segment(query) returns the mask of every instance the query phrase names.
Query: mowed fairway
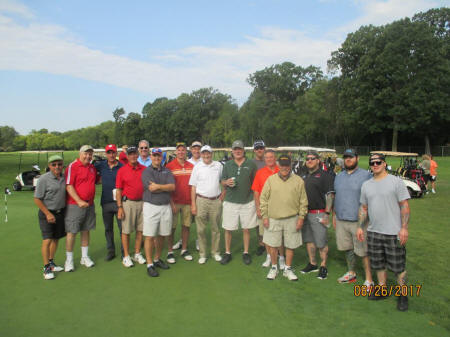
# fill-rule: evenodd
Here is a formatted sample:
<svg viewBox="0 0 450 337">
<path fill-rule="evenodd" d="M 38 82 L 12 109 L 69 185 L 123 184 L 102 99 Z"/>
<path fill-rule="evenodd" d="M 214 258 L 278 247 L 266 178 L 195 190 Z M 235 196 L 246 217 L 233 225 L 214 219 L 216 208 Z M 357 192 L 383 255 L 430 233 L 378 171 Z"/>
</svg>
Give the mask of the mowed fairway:
<svg viewBox="0 0 450 337">
<path fill-rule="evenodd" d="M 336 250 L 334 229 L 329 230 L 329 274 L 327 280 L 318 280 L 316 274 L 302 275 L 299 271 L 307 262 L 305 247 L 297 248 L 294 263 L 299 282 L 290 282 L 280 274 L 274 282 L 266 280 L 267 269 L 260 267 L 265 256 L 255 256 L 256 234 L 252 233 L 251 250 L 253 262 L 250 266 L 244 265 L 241 258 L 242 236 L 240 231 L 233 236 L 233 259 L 229 265 L 223 266 L 210 259 L 204 266 L 197 263 L 198 253 L 194 252 L 194 261 L 188 262 L 179 258 L 169 271 L 161 271 L 159 278 L 148 278 L 145 266 L 138 265 L 130 269 L 123 268 L 119 257 L 109 263 L 104 261 L 106 250 L 99 198 L 101 187 L 97 187 L 97 229 L 91 233 L 90 257 L 96 262 L 95 268 L 87 269 L 79 265 L 80 252 L 78 236 L 74 251 L 75 273 L 58 273 L 54 281 L 45 281 L 42 276 L 41 239 L 32 192 L 24 191 L 8 196 L 8 222 L 4 222 L 5 216 L 2 204 L 0 227 L 1 276 L 0 281 L 0 337 L 25 336 L 125 336 L 216 336 L 446 336 L 450 334 L 450 288 L 448 263 L 450 235 L 450 158 L 435 157 L 439 166 L 438 171 L 437 194 L 411 201 L 410 237 L 407 246 L 407 267 L 409 274 L 409 284 L 422 286 L 420 293 L 410 298 L 409 312 L 396 311 L 396 298 L 375 302 L 354 295 L 354 284 L 338 284 L 335 280 L 347 270 L 343 254 Z M 0 187 L 11 186 L 17 171 L 18 153 L 0 154 Z M 55 261 L 63 265 L 65 257 L 64 240 L 62 240 Z M 195 224 L 191 230 L 190 251 L 195 252 Z M 65 152 L 66 166 L 77 154 Z M 367 167 L 367 157 L 362 157 L 360 166 Z M 365 279 L 359 277 L 357 284 L 361 285 Z M 28 165 L 32 162 L 31 155 L 27 155 Z M 394 277 L 390 274 L 389 282 L 394 283 Z M 119 242 L 116 229 L 116 247 Z M 359 275 L 363 272 L 359 263 Z"/>
</svg>

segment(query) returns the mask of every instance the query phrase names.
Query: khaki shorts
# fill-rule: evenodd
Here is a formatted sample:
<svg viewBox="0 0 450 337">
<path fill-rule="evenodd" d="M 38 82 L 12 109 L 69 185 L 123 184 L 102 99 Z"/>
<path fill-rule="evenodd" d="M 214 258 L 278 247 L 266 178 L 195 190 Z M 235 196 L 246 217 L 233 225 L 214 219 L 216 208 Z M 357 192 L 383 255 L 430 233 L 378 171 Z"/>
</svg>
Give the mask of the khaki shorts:
<svg viewBox="0 0 450 337">
<path fill-rule="evenodd" d="M 257 218 L 258 230 L 259 232 L 257 233 L 261 236 L 263 236 L 265 229 L 265 228 L 263 224 L 263 219 Z"/>
<path fill-rule="evenodd" d="M 226 230 L 233 231 L 238 229 L 240 223 L 242 229 L 249 229 L 254 228 L 258 226 L 257 222 L 256 209 L 254 201 L 253 200 L 246 204 L 241 204 L 229 202 L 223 202 L 223 212 L 222 227 Z"/>
<path fill-rule="evenodd" d="M 269 219 L 269 227 L 264 230 L 263 242 L 271 247 L 278 247 L 282 246 L 284 238 L 284 247 L 291 249 L 295 249 L 302 245 L 302 236 L 301 231 L 297 231 L 296 227 L 298 219 L 298 216 L 288 217 L 290 218 L 280 219 Z"/>
<path fill-rule="evenodd" d="M 176 228 L 179 221 L 179 217 L 181 217 L 182 225 L 182 226 L 189 227 L 191 226 L 192 220 L 191 207 L 190 205 L 182 204 L 175 204 L 176 209 L 176 213 L 173 214 L 172 228 L 174 229 Z"/>
<path fill-rule="evenodd" d="M 169 236 L 172 231 L 172 210 L 170 204 L 164 205 L 154 205 L 148 202 L 144 202 L 143 209 L 143 217 L 144 221 L 143 228 L 143 235 L 152 237 L 159 236 Z"/>
<path fill-rule="evenodd" d="M 96 219 L 95 206 L 91 205 L 86 208 L 81 208 L 77 205 L 72 204 L 68 204 L 66 208 L 65 219 L 64 218 L 66 232 L 75 234 L 81 231 L 88 231 L 92 230 L 96 228 Z"/>
<path fill-rule="evenodd" d="M 123 202 L 123 206 L 124 218 L 122 221 L 122 234 L 130 234 L 134 232 L 134 231 L 138 231 L 143 232 L 143 201 L 137 201 L 127 200 Z"/>
<path fill-rule="evenodd" d="M 356 232 L 358 228 L 358 223 L 355 221 L 348 221 L 340 220 L 336 218 L 336 241 L 338 250 L 342 251 L 353 250 L 355 254 L 361 257 L 367 256 L 368 247 L 367 246 L 367 232 L 368 231 L 364 230 L 364 234 L 365 238 L 364 243 L 359 241 L 356 236 Z"/>
</svg>

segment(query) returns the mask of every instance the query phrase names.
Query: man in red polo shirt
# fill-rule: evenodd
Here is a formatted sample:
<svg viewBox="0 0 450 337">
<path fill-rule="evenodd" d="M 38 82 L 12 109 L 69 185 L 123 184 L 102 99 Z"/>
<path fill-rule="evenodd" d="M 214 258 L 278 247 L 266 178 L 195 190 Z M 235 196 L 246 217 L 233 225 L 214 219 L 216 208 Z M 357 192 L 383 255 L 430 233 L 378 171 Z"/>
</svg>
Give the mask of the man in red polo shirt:
<svg viewBox="0 0 450 337">
<path fill-rule="evenodd" d="M 66 254 L 65 271 L 69 272 L 74 270 L 73 255 L 73 248 L 77 232 L 81 232 L 81 249 L 82 255 L 80 264 L 89 268 L 95 265 L 88 255 L 89 237 L 89 231 L 95 229 L 96 225 L 96 218 L 94 202 L 95 192 L 95 186 L 97 179 L 97 172 L 95 168 L 91 163 L 93 155 L 93 148 L 89 145 L 83 145 L 80 149 L 79 158 L 72 162 L 65 171 L 67 198 L 67 205 L 65 217 L 65 228 L 67 233 L 66 242 Z"/>
<path fill-rule="evenodd" d="M 118 170 L 116 181 L 116 198 L 118 209 L 118 218 L 122 220 L 122 242 L 124 253 L 122 264 L 128 268 L 134 266 L 129 255 L 129 237 L 132 232 L 136 231 L 135 244 L 135 252 L 133 260 L 141 264 L 147 263 L 140 251 L 143 233 L 143 203 L 142 199 L 143 191 L 143 187 L 141 177 L 143 171 L 146 167 L 138 162 L 138 149 L 131 145 L 127 150 L 127 155 L 128 163 Z"/>
<path fill-rule="evenodd" d="M 181 214 L 182 224 L 182 246 L 181 255 L 185 260 L 190 261 L 193 259 L 187 248 L 191 223 L 191 189 L 189 182 L 194 165 L 186 160 L 187 149 L 185 142 L 180 142 L 176 144 L 176 158 L 166 165 L 166 166 L 172 173 L 175 179 L 175 190 L 171 195 L 171 205 L 173 213 L 172 224 L 172 233 L 168 239 L 168 251 L 167 262 L 172 264 L 176 262 L 173 252 L 173 247 L 174 235 L 179 218 L 178 214 Z"/>
<path fill-rule="evenodd" d="M 259 228 L 259 235 L 264 235 L 264 229 L 260 207 L 260 197 L 265 183 L 269 176 L 279 172 L 279 167 L 277 166 L 276 159 L 275 151 L 271 149 L 267 149 L 264 155 L 265 166 L 257 171 L 255 178 L 252 185 L 252 189 L 254 193 L 254 197 L 256 208 L 257 217 Z M 279 258 L 280 270 L 284 270 L 285 264 L 284 251 L 284 247 L 282 244 L 279 248 Z M 269 252 L 267 245 L 265 245 L 265 249 L 267 253 L 266 259 L 262 265 L 264 267 L 271 267 L 271 260 Z"/>
</svg>

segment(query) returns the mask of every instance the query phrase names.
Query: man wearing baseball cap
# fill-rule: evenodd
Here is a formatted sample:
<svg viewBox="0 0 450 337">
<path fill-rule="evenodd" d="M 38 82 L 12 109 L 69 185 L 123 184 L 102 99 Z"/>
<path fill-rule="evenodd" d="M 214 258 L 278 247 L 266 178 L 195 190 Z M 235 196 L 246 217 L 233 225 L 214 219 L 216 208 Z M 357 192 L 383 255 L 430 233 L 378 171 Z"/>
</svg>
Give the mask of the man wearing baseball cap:
<svg viewBox="0 0 450 337">
<path fill-rule="evenodd" d="M 373 284 L 369 260 L 367 253 L 367 244 L 357 241 L 356 233 L 358 226 L 358 212 L 360 203 L 361 187 L 364 182 L 371 178 L 371 173 L 358 167 L 358 153 L 353 149 L 346 149 L 343 154 L 344 167 L 345 169 L 336 176 L 334 183 L 335 199 L 334 197 L 333 225 L 336 232 L 336 241 L 338 250 L 345 252 L 348 269 L 344 275 L 338 279 L 338 283 L 347 283 L 356 282 L 356 274 L 355 270 L 356 260 L 356 255 L 362 258 L 365 272 L 365 280 L 364 284 L 367 288 Z"/>
<path fill-rule="evenodd" d="M 261 194 L 260 203 L 261 212 L 265 229 L 263 241 L 269 248 L 272 266 L 266 278 L 272 281 L 278 274 L 277 264 L 278 250 L 284 243 L 286 254 L 286 265 L 282 274 L 291 281 L 297 281 L 298 279 L 291 267 L 294 254 L 294 249 L 298 248 L 302 243 L 302 237 L 301 230 L 308 208 L 308 202 L 305 189 L 305 185 L 302 179 L 297 175 L 291 173 L 291 160 L 289 156 L 285 155 L 281 155 L 278 160 L 280 167 L 279 172 L 268 177 L 265 183 Z"/>
<path fill-rule="evenodd" d="M 194 165 L 186 160 L 187 148 L 185 142 L 178 142 L 176 145 L 176 158 L 166 165 L 166 166 L 172 173 L 175 179 L 175 191 L 171 193 L 171 201 L 170 201 L 173 213 L 172 232 L 168 239 L 168 249 L 167 262 L 172 264 L 176 262 L 173 252 L 173 242 L 175 233 L 179 218 L 181 218 L 182 225 L 181 230 L 182 246 L 181 255 L 186 261 L 190 261 L 193 259 L 191 254 L 189 253 L 187 245 L 188 245 L 191 222 L 191 188 L 189 185 L 189 181 Z"/>
<path fill-rule="evenodd" d="M 152 164 L 143 171 L 142 176 L 142 180 L 144 192 L 143 197 L 144 204 L 143 207 L 143 215 L 144 219 L 143 232 L 145 239 L 144 244 L 147 263 L 147 272 L 150 277 L 157 277 L 159 274 L 155 267 L 163 269 L 169 269 L 169 266 L 160 258 L 165 237 L 169 236 L 172 231 L 172 210 L 170 204 L 171 192 L 175 191 L 175 180 L 173 175 L 170 170 L 165 167 L 161 166 L 162 158 L 162 151 L 159 147 L 151 150 L 151 156 Z M 156 251 L 153 260 L 153 250 L 156 244 Z"/>
<path fill-rule="evenodd" d="M 115 258 L 114 227 L 114 217 L 116 217 L 120 235 L 121 235 L 121 220 L 117 219 L 117 214 L 118 210 L 114 195 L 113 195 L 116 183 L 116 178 L 118 170 L 124 165 L 116 159 L 117 153 L 117 148 L 115 144 L 108 144 L 105 148 L 106 160 L 98 161 L 94 165 L 101 179 L 102 187 L 101 204 L 103 221 L 105 228 L 105 233 L 107 254 L 104 260 L 109 261 Z"/>
<path fill-rule="evenodd" d="M 200 152 L 201 152 L 200 150 L 202 146 L 202 143 L 199 141 L 195 141 L 191 144 L 190 148 L 191 154 L 192 152 L 192 157 L 188 159 L 189 162 L 195 166 L 197 164 L 202 160 Z"/>
<path fill-rule="evenodd" d="M 246 158 L 245 155 L 244 143 L 240 140 L 235 140 L 232 145 L 232 149 L 233 159 L 226 162 L 223 169 L 221 181 L 222 185 L 226 190 L 225 200 L 223 204 L 223 215 L 222 226 L 225 230 L 225 250 L 221 263 L 226 264 L 232 260 L 231 247 L 232 231 L 238 230 L 240 222 L 243 232 L 243 241 L 244 249 L 242 258 L 244 263 L 248 266 L 251 262 L 251 257 L 249 253 L 250 235 L 249 230 L 257 226 L 256 215 L 256 209 L 251 188 L 257 169 L 256 165 L 253 161 Z"/>
<path fill-rule="evenodd" d="M 256 165 L 258 170 L 264 167 L 265 166 L 264 155 L 266 147 L 264 141 L 262 140 L 256 140 L 253 145 L 254 150 L 254 156 L 253 161 L 254 161 Z"/>
<path fill-rule="evenodd" d="M 206 228 L 209 221 L 211 228 L 211 254 L 218 263 L 222 258 L 219 252 L 220 235 L 219 224 L 221 214 L 222 202 L 224 194 L 221 189 L 220 179 L 222 174 L 223 166 L 218 162 L 212 160 L 212 148 L 208 145 L 204 145 L 201 150 L 202 161 L 195 166 L 191 175 L 189 182 L 191 186 L 191 198 L 192 202 L 191 207 L 192 214 L 196 216 L 197 234 L 199 245 L 199 249 L 200 257 L 198 261 L 199 264 L 204 264 L 207 260 L 206 245 Z"/>
<path fill-rule="evenodd" d="M 95 186 L 97 179 L 97 172 L 95 168 L 91 163 L 93 156 L 93 147 L 89 145 L 83 145 L 80 149 L 79 154 L 79 158 L 72 162 L 65 171 L 67 198 L 67 204 L 65 218 L 65 226 L 67 234 L 66 243 L 66 254 L 65 271 L 70 272 L 74 270 L 73 253 L 73 248 L 77 232 L 81 232 L 81 249 L 82 255 L 80 264 L 89 268 L 94 266 L 94 262 L 90 258 L 88 254 L 89 240 L 89 231 L 96 228 L 96 218 L 94 201 L 95 195 Z"/>
<path fill-rule="evenodd" d="M 64 215 L 66 203 L 66 195 L 65 182 L 63 174 L 63 158 L 58 155 L 51 155 L 48 160 L 48 165 L 49 171 L 41 176 L 38 180 L 36 188 L 34 192 L 34 201 L 39 209 L 38 216 L 42 237 L 43 238 L 41 251 L 44 265 L 43 274 L 45 280 L 54 279 L 54 271 L 58 272 L 63 270 L 63 268 L 55 264 L 54 259 L 59 239 L 66 236 L 64 220 Z"/>
</svg>

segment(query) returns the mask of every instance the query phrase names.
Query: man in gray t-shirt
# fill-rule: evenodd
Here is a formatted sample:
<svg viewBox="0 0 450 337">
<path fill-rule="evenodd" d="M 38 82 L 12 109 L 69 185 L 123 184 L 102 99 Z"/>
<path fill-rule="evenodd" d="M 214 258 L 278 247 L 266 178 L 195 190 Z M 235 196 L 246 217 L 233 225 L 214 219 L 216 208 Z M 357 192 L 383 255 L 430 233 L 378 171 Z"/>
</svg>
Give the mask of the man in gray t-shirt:
<svg viewBox="0 0 450 337">
<path fill-rule="evenodd" d="M 369 159 L 369 164 L 374 176 L 362 185 L 360 202 L 359 221 L 359 227 L 357 233 L 358 240 L 364 241 L 363 227 L 369 218 L 370 222 L 367 232 L 368 253 L 372 269 L 377 271 L 378 286 L 372 287 L 369 293 L 369 299 L 377 300 L 386 298 L 388 293 L 386 288 L 387 268 L 396 274 L 400 286 L 406 285 L 406 250 L 405 246 L 408 239 L 408 227 L 410 212 L 408 201 L 410 197 L 406 187 L 401 179 L 388 174 L 384 154 L 373 153 Z M 408 297 L 403 295 L 398 298 L 397 308 L 401 311 L 408 311 Z"/>
</svg>

